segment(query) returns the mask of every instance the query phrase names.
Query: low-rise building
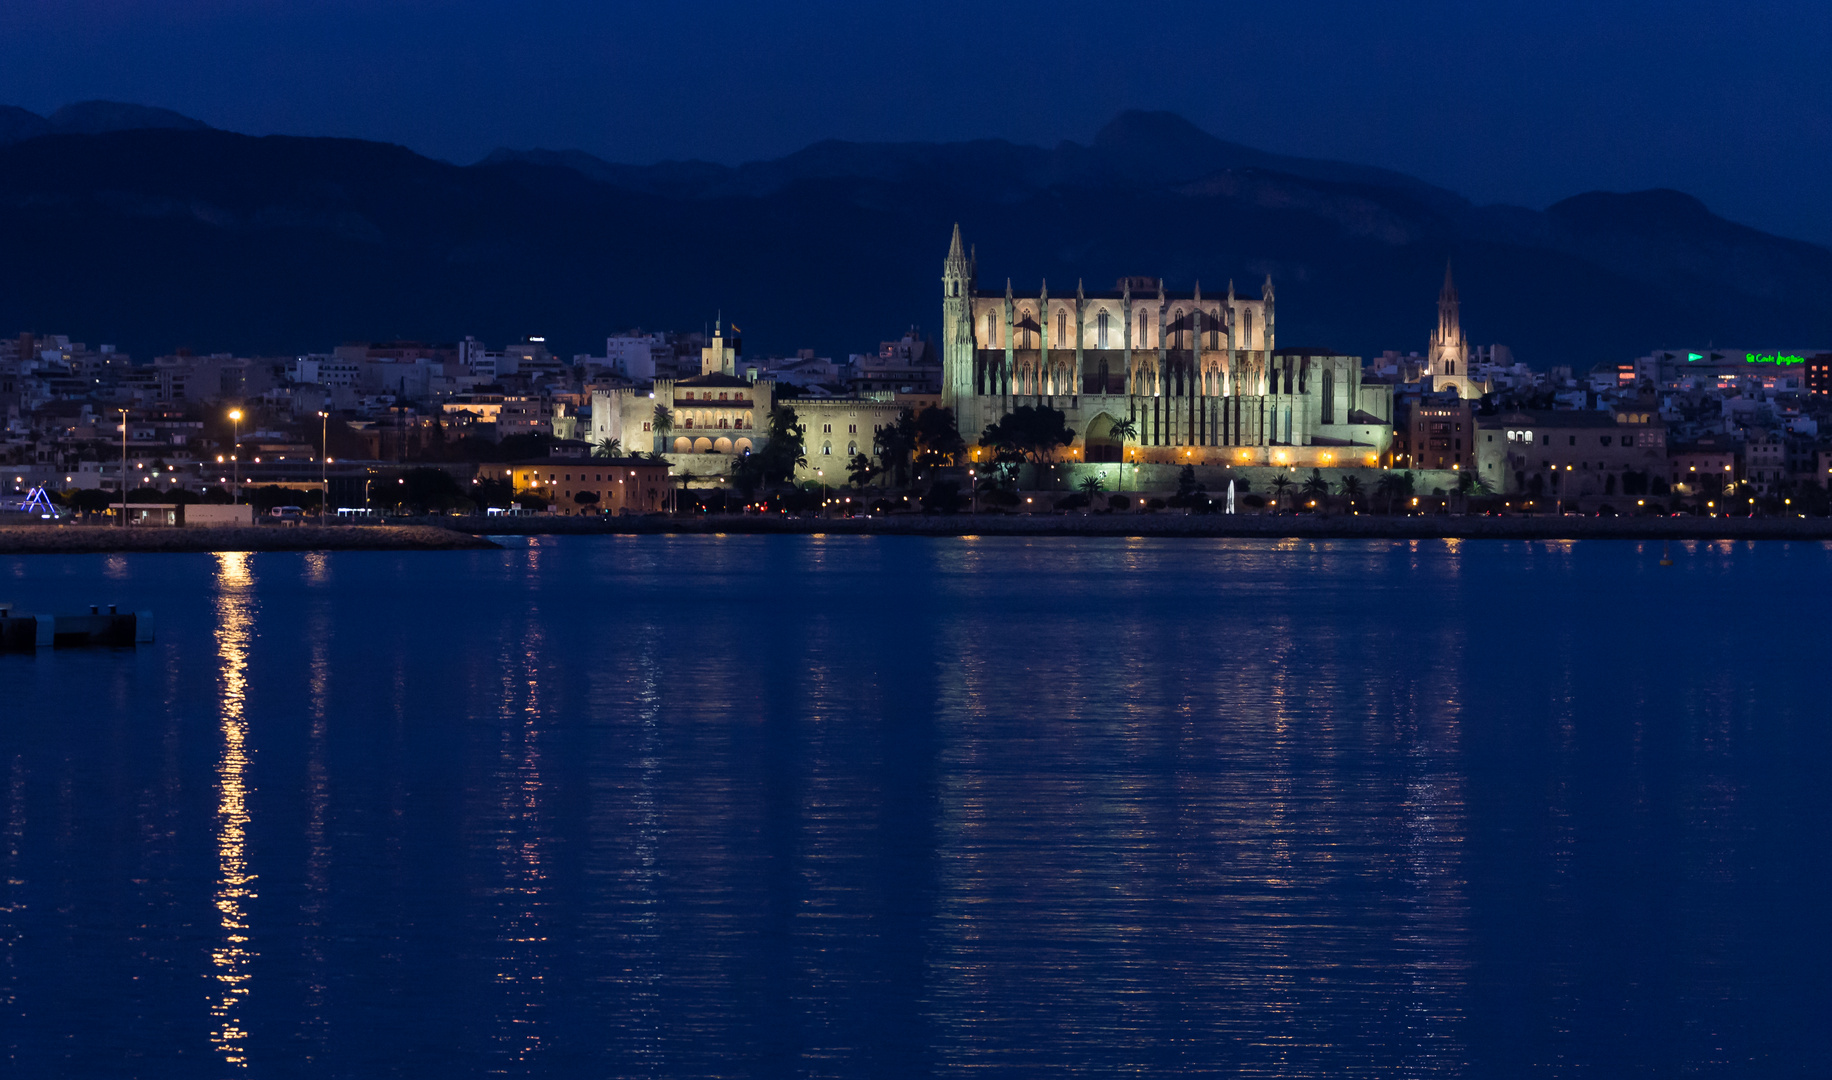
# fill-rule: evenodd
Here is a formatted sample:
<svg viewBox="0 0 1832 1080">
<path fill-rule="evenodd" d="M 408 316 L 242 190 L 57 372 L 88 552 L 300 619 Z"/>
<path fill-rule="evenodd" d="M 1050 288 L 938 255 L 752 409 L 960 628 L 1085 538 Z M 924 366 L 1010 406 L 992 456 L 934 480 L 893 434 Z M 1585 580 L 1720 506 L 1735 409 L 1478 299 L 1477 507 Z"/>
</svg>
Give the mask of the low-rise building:
<svg viewBox="0 0 1832 1080">
<path fill-rule="evenodd" d="M 667 505 L 673 486 L 668 463 L 645 457 L 551 457 L 512 463 L 482 465 L 478 471 L 479 478 L 509 482 L 516 497 L 529 494 L 545 497 L 559 514 L 599 514 L 642 513 L 661 510 Z"/>
<path fill-rule="evenodd" d="M 1665 427 L 1654 412 L 1640 409 L 1619 412 L 1585 411 L 1516 411 L 1477 418 L 1477 474 L 1496 493 L 1567 498 L 1645 493 L 1653 480 L 1669 470 Z"/>
</svg>

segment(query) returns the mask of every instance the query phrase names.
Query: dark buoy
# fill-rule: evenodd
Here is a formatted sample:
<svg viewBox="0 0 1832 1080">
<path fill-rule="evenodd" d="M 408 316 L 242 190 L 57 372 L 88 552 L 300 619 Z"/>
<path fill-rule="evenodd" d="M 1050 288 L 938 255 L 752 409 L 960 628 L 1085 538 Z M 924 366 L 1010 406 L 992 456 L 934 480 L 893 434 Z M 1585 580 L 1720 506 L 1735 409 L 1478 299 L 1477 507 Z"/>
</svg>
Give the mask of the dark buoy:
<svg viewBox="0 0 1832 1080">
<path fill-rule="evenodd" d="M 1670 554 L 1670 541 L 1663 544 L 1663 551 L 1659 566 L 1668 567 L 1673 565 L 1673 561 Z"/>
</svg>

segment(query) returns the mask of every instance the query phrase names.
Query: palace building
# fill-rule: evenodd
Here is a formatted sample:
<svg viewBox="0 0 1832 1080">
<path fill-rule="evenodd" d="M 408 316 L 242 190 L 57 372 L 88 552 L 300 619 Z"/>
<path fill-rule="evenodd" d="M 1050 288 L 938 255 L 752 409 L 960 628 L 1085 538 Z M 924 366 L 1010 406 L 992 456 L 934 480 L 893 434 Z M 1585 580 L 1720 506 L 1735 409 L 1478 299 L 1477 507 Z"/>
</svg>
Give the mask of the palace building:
<svg viewBox="0 0 1832 1080">
<path fill-rule="evenodd" d="M 1391 440 L 1392 402 L 1390 386 L 1362 383 L 1360 359 L 1323 349 L 1277 347 L 1274 287 L 1268 276 L 1257 299 L 1237 295 L 1231 282 L 1225 294 L 1205 297 L 1198 282 L 1190 292 L 1169 291 L 1160 278 L 1124 278 L 1110 291 L 1090 293 L 1079 283 L 1073 293 L 1051 297 L 1046 282 L 1034 293 L 1015 294 L 1008 279 L 1003 294 L 981 292 L 976 279 L 976 254 L 968 252 L 957 225 L 943 267 L 943 404 L 954 409 L 959 429 L 971 443 L 980 431 L 1022 405 L 1060 409 L 1078 438 L 1065 455 L 1077 460 L 1241 465 L 1364 467 L 1376 464 Z M 1134 434 L 1123 441 L 1112 434 L 1128 421 Z"/>
</svg>

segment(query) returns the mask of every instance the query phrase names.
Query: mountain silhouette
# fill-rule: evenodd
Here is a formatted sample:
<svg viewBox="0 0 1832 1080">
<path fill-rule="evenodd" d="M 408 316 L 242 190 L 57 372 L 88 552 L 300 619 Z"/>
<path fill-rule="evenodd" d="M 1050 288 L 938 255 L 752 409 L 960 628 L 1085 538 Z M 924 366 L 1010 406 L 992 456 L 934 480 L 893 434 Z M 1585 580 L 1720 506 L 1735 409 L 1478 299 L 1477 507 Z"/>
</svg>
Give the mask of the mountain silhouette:
<svg viewBox="0 0 1832 1080">
<path fill-rule="evenodd" d="M 1124 113 L 1085 144 L 819 142 L 780 159 L 729 166 L 689 161 L 639 166 L 610 163 L 577 151 L 498 151 L 469 167 L 434 161 L 397 146 L 355 140 L 235 135 L 159 110 L 88 103 L 46 117 L 0 110 L 0 223 L 14 256 L 0 263 L 0 329 L 69 333 L 148 356 L 178 348 L 284 355 L 361 339 L 479 337 L 492 343 L 542 333 L 563 352 L 601 351 L 604 334 L 632 326 L 698 329 L 721 309 L 743 326 L 752 352 L 813 348 L 827 355 L 866 350 L 912 325 L 938 332 L 940 263 L 954 222 L 977 247 L 982 288 L 1106 288 L 1123 275 L 1162 276 L 1169 287 L 1256 291 L 1268 272 L 1279 286 L 1281 336 L 1362 354 L 1425 348 L 1446 258 L 1455 258 L 1465 327 L 1477 343 L 1503 342 L 1537 366 L 1615 361 L 1666 345 L 1707 341 L 1787 348 L 1832 344 L 1832 251 L 1727 222 L 1681 192 L 1585 193 L 1544 210 L 1482 205 L 1404 174 L 1348 163 L 1278 156 L 1215 138 L 1170 113 Z"/>
</svg>

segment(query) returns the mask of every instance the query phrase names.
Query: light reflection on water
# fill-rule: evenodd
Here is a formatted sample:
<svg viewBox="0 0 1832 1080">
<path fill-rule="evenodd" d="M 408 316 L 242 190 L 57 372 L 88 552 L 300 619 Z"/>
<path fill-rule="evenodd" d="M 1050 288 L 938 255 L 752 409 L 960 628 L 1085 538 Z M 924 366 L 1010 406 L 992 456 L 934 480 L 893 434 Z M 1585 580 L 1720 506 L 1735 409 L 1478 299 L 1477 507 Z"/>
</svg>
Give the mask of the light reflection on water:
<svg viewBox="0 0 1832 1080">
<path fill-rule="evenodd" d="M 210 955 L 219 989 L 209 1012 L 216 1023 L 211 1038 L 226 1064 L 243 1068 L 249 1065 L 247 1010 L 254 950 L 250 948 L 249 904 L 255 897 L 247 847 L 249 823 L 247 771 L 249 766 L 247 701 L 249 654 L 255 631 L 255 611 L 249 553 L 235 552 L 216 555 L 216 639 L 221 681 L 220 716 L 222 745 L 217 767 L 216 842 L 219 868 L 214 897 L 223 935 Z"/>
<path fill-rule="evenodd" d="M 557 538 L 484 553 L 123 557 L 119 599 L 160 611 L 160 642 L 137 650 L 0 659 L 21 707 L 58 723 L 0 726 L 8 772 L 1 998 L 11 1065 L 22 1076 L 195 1076 L 200 1056 L 258 1075 L 863 1076 L 1090 1074 L 1348 1076 L 1559 1075 L 1624 1071 L 1797 1074 L 1817 1058 L 1813 985 L 1832 957 L 1817 912 L 1831 843 L 1819 791 L 1831 754 L 1805 640 L 1747 637 L 1765 594 L 1821 603 L 1832 552 L 1820 545 L 1698 546 L 1663 573 L 1647 545 L 854 538 Z M 1688 642 L 1712 663 L 1638 664 L 1624 612 L 1667 624 L 1701 609 Z M 105 566 L 75 559 L 36 564 L 60 582 Z"/>
</svg>

